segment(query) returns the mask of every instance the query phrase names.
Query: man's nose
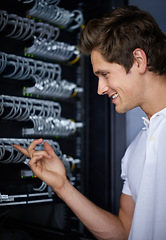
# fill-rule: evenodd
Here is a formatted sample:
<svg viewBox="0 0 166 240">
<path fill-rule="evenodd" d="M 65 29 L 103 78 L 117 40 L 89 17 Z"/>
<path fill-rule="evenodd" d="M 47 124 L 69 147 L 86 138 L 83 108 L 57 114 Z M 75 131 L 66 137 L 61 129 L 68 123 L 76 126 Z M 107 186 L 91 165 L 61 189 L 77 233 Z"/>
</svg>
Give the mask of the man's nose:
<svg viewBox="0 0 166 240">
<path fill-rule="evenodd" d="M 108 86 L 106 84 L 104 80 L 99 79 L 98 82 L 98 88 L 97 92 L 100 96 L 101 95 L 107 94 L 108 90 Z"/>
</svg>

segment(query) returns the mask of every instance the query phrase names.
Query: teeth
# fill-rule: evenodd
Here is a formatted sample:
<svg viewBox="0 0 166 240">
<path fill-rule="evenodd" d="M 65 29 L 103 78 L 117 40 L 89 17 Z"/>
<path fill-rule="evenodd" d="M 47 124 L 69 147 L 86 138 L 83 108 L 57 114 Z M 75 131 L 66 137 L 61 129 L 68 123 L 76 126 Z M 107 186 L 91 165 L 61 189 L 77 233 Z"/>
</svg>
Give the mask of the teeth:
<svg viewBox="0 0 166 240">
<path fill-rule="evenodd" d="M 117 93 L 113 95 L 112 98 L 113 99 L 117 97 L 118 97 L 119 94 Z"/>
</svg>

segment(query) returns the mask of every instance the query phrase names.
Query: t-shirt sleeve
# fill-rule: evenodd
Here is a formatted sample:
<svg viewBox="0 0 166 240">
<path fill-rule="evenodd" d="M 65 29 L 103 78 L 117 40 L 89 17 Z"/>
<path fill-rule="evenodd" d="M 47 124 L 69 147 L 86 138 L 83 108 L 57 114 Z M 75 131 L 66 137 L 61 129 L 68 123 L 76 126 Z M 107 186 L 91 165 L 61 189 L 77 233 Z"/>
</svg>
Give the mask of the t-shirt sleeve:
<svg viewBox="0 0 166 240">
<path fill-rule="evenodd" d="M 145 131 L 143 131 L 141 130 L 130 144 L 126 150 L 126 151 L 121 161 L 121 177 L 123 181 L 123 184 L 122 193 L 132 196 L 133 196 L 133 189 L 130 188 L 134 186 L 134 188 L 136 184 L 136 180 L 135 177 L 137 176 L 133 176 L 133 172 L 132 170 L 134 166 L 133 160 L 134 158 L 134 161 L 137 161 L 138 159 L 137 155 L 139 150 L 142 149 L 142 142 L 146 141 L 146 136 Z M 141 158 L 144 158 L 144 154 L 142 151 L 143 157 Z M 131 170 L 132 172 L 132 177 L 131 174 Z M 130 181 L 134 181 L 134 183 L 132 182 Z M 141 166 L 140 163 L 139 166 Z"/>
<path fill-rule="evenodd" d="M 123 184 L 122 193 L 129 195 L 131 195 L 130 187 L 129 186 L 127 176 L 127 152 L 122 159 L 121 164 L 121 177 L 123 181 Z"/>
</svg>

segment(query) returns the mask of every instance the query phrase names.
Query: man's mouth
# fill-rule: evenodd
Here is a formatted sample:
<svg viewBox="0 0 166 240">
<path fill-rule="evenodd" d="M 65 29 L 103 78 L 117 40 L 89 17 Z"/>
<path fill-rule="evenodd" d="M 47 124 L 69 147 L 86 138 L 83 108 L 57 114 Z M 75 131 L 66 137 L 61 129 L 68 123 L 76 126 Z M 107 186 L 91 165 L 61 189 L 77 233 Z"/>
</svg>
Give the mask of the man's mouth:
<svg viewBox="0 0 166 240">
<path fill-rule="evenodd" d="M 117 93 L 113 95 L 112 98 L 112 99 L 116 99 L 114 98 L 118 97 L 119 94 Z"/>
</svg>

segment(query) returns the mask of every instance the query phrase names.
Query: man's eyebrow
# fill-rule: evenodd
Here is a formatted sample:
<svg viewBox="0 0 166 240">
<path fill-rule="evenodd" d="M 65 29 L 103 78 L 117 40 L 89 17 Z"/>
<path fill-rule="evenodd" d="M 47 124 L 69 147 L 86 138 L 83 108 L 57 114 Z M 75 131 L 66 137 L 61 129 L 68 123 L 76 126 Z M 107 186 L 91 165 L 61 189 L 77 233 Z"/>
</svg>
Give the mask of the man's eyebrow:
<svg viewBox="0 0 166 240">
<path fill-rule="evenodd" d="M 107 70 L 98 70 L 93 73 L 96 75 L 98 75 L 104 73 L 109 73 L 109 71 Z"/>
</svg>

